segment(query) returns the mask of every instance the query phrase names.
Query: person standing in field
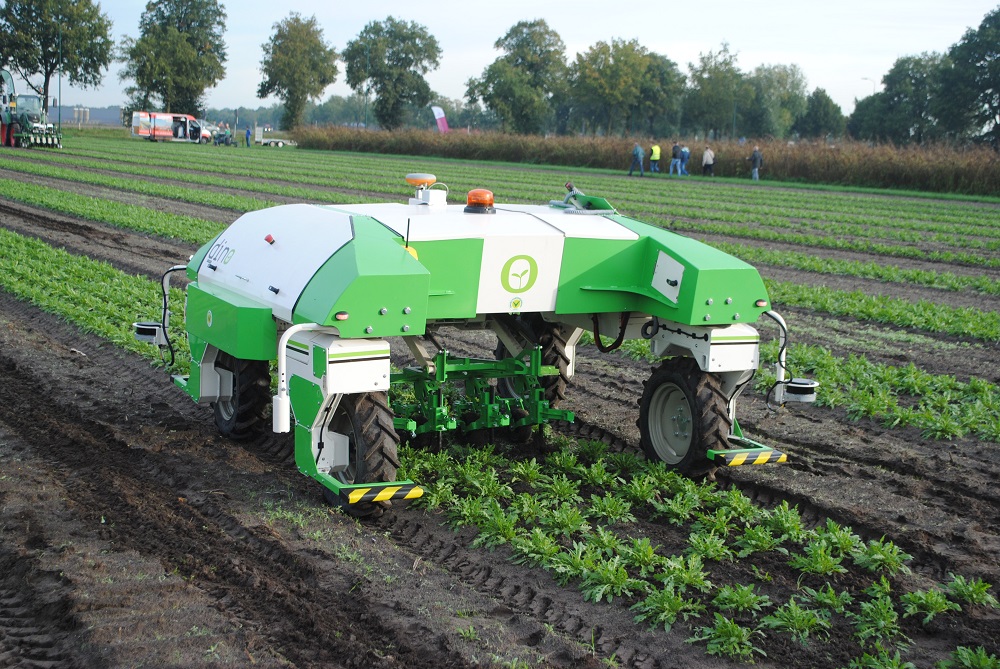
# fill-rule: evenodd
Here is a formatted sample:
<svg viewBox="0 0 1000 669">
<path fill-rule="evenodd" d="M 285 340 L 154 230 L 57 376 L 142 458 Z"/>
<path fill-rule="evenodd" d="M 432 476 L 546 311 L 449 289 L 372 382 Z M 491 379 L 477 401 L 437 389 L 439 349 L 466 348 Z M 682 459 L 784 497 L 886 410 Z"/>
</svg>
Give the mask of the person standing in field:
<svg viewBox="0 0 1000 669">
<path fill-rule="evenodd" d="M 672 175 L 676 167 L 678 176 L 682 175 L 680 169 L 681 163 L 681 150 L 679 145 L 676 140 L 675 140 L 671 149 L 671 160 L 668 171 L 668 175 Z"/>
<path fill-rule="evenodd" d="M 714 176 L 714 169 L 715 155 L 710 146 L 706 146 L 703 155 L 703 176 Z"/>
<path fill-rule="evenodd" d="M 763 164 L 763 158 L 758 146 L 755 146 L 752 154 L 748 159 L 751 163 L 751 170 L 752 180 L 757 181 L 759 180 L 759 171 Z"/>
<path fill-rule="evenodd" d="M 686 166 L 690 158 L 691 153 L 689 148 L 685 145 L 681 147 L 681 153 L 680 174 L 685 175 L 689 175 L 689 173 Z"/>
<path fill-rule="evenodd" d="M 644 176 L 644 170 L 643 166 L 644 158 L 644 151 L 640 144 L 636 142 L 632 151 L 632 162 L 629 170 L 628 175 L 632 176 L 634 170 L 637 166 L 640 172 L 640 177 Z"/>
<path fill-rule="evenodd" d="M 245 144 L 248 149 L 251 145 L 251 130 L 249 125 L 247 125 L 245 135 Z"/>
<path fill-rule="evenodd" d="M 651 173 L 660 173 L 659 165 L 661 150 L 660 146 L 654 143 L 651 148 L 650 159 L 650 169 Z"/>
</svg>

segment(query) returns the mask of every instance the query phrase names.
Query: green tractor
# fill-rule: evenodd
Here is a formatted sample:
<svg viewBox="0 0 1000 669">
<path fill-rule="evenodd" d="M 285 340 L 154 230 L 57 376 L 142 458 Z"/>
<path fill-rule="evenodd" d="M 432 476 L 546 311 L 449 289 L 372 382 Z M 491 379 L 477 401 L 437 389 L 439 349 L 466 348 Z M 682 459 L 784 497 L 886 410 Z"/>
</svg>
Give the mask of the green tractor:
<svg viewBox="0 0 1000 669">
<path fill-rule="evenodd" d="M 7 147 L 25 147 L 42 146 L 60 148 L 62 139 L 61 129 L 48 121 L 42 98 L 36 95 L 17 95 L 15 91 L 12 76 L 5 70 L 0 70 L 0 125 L 0 144 Z"/>
<path fill-rule="evenodd" d="M 505 428 L 520 434 L 550 420 L 573 421 L 573 413 L 559 406 L 575 370 L 577 343 L 590 330 L 600 352 L 612 351 L 628 339 L 643 339 L 660 362 L 645 383 L 636 414 L 645 455 L 687 475 L 698 476 L 719 467 L 786 461 L 786 455 L 744 436 L 735 418 L 736 401 L 758 369 L 760 336 L 752 324 L 764 315 L 779 325 L 781 347 L 771 404 L 814 401 L 816 382 L 785 378 L 786 323 L 772 309 L 763 281 L 755 268 L 710 246 L 618 213 L 605 199 L 588 196 L 567 183 L 568 195 L 544 205 L 496 204 L 490 190 L 471 190 L 464 204 L 447 204 L 447 188 L 428 174 L 410 174 L 406 180 L 417 189 L 407 204 L 283 205 L 245 214 L 189 259 L 164 273 L 161 320 L 134 324 L 137 338 L 170 350 L 168 289 L 171 271 L 186 271 L 186 332 L 192 356 L 190 374 L 173 379 L 197 402 L 212 405 L 218 430 L 227 437 L 245 440 L 263 432 L 269 408 L 273 432 L 294 432 L 294 458 L 300 471 L 322 483 L 326 499 L 360 515 L 376 504 L 419 496 L 422 490 L 412 481 L 395 481 L 399 438 Z M 490 331 L 497 337 L 495 355 L 481 359 L 455 356 L 442 344 L 449 328 Z M 396 371 L 390 367 L 390 339 L 406 344 L 415 364 Z M 271 397 L 272 369 L 276 369 L 276 396 Z"/>
</svg>

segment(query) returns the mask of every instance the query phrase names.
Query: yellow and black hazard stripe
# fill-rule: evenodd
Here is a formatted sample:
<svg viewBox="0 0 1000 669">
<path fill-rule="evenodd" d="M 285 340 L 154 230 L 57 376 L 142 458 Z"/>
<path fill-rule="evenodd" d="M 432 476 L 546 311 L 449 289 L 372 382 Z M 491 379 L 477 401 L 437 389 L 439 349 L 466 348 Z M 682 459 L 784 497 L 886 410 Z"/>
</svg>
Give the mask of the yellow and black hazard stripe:
<svg viewBox="0 0 1000 669">
<path fill-rule="evenodd" d="M 787 454 L 771 449 L 735 449 L 737 450 L 718 451 L 714 453 L 714 461 L 724 466 L 757 465 L 775 463 L 782 463 L 787 461 Z"/>
<path fill-rule="evenodd" d="M 355 504 L 363 502 L 379 502 L 383 501 L 416 499 L 422 496 L 424 490 L 418 485 L 411 483 L 398 485 L 380 485 L 368 487 L 345 488 L 341 490 L 341 496 L 345 498 L 348 504 Z"/>
</svg>

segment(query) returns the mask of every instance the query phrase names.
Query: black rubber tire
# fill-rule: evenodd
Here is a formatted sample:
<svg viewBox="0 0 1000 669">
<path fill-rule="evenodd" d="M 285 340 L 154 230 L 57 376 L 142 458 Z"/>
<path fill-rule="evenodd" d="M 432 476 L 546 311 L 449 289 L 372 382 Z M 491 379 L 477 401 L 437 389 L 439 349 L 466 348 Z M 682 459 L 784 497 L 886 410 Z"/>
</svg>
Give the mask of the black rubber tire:
<svg viewBox="0 0 1000 669">
<path fill-rule="evenodd" d="M 641 445 L 648 458 L 664 462 L 667 466 L 687 476 L 700 476 L 714 467 L 707 456 L 708 449 L 723 450 L 729 448 L 728 438 L 732 428 L 727 399 L 722 392 L 720 379 L 713 374 L 702 372 L 692 358 L 672 358 L 664 361 L 644 384 L 644 391 L 639 401 L 640 415 L 637 423 L 641 437 Z"/>
<path fill-rule="evenodd" d="M 559 370 L 559 375 L 539 377 L 539 382 L 545 392 L 545 399 L 549 401 L 550 407 L 557 408 L 566 397 L 566 391 L 569 381 L 568 373 L 569 367 L 569 360 L 566 350 L 566 341 L 559 326 L 542 322 L 535 327 L 541 333 L 531 339 L 542 348 L 542 365 L 554 366 Z M 509 398 L 523 395 L 516 378 L 502 378 L 497 380 L 497 391 L 500 396 Z M 495 353 L 496 359 L 503 359 L 511 356 L 502 341 L 498 341 Z"/>
<path fill-rule="evenodd" d="M 220 351 L 216 361 L 216 366 L 233 373 L 233 390 L 231 399 L 217 401 L 212 404 L 216 425 L 222 435 L 232 440 L 243 441 L 256 437 L 262 433 L 267 416 L 266 412 L 271 403 L 270 390 L 270 369 L 267 361 L 237 359 L 227 353 Z"/>
<path fill-rule="evenodd" d="M 342 399 L 326 427 L 333 431 L 349 436 L 349 466 L 345 471 L 330 474 L 344 484 L 390 482 L 396 480 L 396 473 L 399 463 L 397 446 L 399 438 L 393 426 L 393 417 L 385 391 L 359 394 L 345 395 Z M 327 503 L 339 507 L 352 516 L 361 517 L 379 514 L 389 506 L 389 502 L 347 504 L 334 492 L 324 487 L 323 495 Z"/>
<path fill-rule="evenodd" d="M 15 136 L 21 132 L 21 125 L 17 122 L 12 122 L 9 127 L 9 147 L 16 148 L 21 146 L 20 140 Z"/>
</svg>

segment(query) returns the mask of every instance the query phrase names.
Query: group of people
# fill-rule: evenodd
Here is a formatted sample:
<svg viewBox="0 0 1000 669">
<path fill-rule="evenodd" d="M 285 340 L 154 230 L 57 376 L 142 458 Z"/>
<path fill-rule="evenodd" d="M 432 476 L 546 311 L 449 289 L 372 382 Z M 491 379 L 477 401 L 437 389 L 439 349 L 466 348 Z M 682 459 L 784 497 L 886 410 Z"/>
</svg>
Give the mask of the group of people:
<svg viewBox="0 0 1000 669">
<path fill-rule="evenodd" d="M 671 158 L 668 170 L 668 175 L 672 175 L 676 172 L 677 176 L 685 176 L 690 174 L 687 168 L 691 153 L 689 148 L 674 141 L 671 150 Z M 644 161 L 646 154 L 640 143 L 636 142 L 632 151 L 632 162 L 627 175 L 632 176 L 634 171 L 638 169 L 640 177 L 644 175 Z M 714 176 L 715 154 L 709 145 L 706 145 L 702 157 L 702 176 Z M 754 146 L 754 151 L 746 160 L 751 163 L 751 178 L 755 181 L 759 180 L 759 172 L 763 164 L 763 158 L 759 146 Z M 650 148 L 649 157 L 651 174 L 660 172 L 661 147 L 655 143 Z"/>
<path fill-rule="evenodd" d="M 228 146 L 234 144 L 238 145 L 238 140 L 233 134 L 230 125 L 225 122 L 218 123 L 218 130 L 215 135 L 214 140 L 215 145 L 223 144 Z M 249 148 L 251 145 L 251 128 L 248 124 L 245 131 L 245 146 Z"/>
</svg>

